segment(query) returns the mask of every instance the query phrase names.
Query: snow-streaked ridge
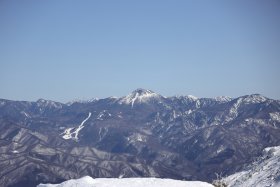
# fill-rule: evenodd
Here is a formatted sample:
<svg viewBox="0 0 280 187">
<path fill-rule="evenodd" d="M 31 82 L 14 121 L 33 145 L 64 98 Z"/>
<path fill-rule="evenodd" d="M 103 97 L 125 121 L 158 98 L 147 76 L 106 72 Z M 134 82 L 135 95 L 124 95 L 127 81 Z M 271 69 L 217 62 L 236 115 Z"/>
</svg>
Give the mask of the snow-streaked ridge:
<svg viewBox="0 0 280 187">
<path fill-rule="evenodd" d="M 247 104 L 260 103 L 265 102 L 268 98 L 265 97 L 259 94 L 252 94 L 250 95 L 239 97 L 243 99 L 243 103 Z"/>
<path fill-rule="evenodd" d="M 195 96 L 191 95 L 187 95 L 186 97 L 192 100 L 198 100 L 199 98 Z"/>
<path fill-rule="evenodd" d="M 66 105 L 70 106 L 71 105 L 75 103 L 90 103 L 94 102 L 99 101 L 99 98 L 93 98 L 88 100 L 80 99 L 75 99 L 66 103 Z"/>
<path fill-rule="evenodd" d="M 265 149 L 264 150 L 263 156 L 257 161 L 250 165 L 247 170 L 242 171 L 229 176 L 223 179 L 224 183 L 228 185 L 228 187 L 266 187 L 264 186 L 279 187 L 280 185 L 280 146 L 275 146 L 277 147 L 269 147 Z"/>
<path fill-rule="evenodd" d="M 214 186 L 210 184 L 205 182 L 195 181 L 183 181 L 170 179 L 148 178 L 98 178 L 94 179 L 88 176 L 86 176 L 79 179 L 72 179 L 64 182 L 60 184 L 41 184 L 36 187 L 214 187 Z"/>
<path fill-rule="evenodd" d="M 213 98 L 217 101 L 222 102 L 227 102 L 232 100 L 232 98 L 228 96 L 220 96 Z"/>
<path fill-rule="evenodd" d="M 62 104 L 54 101 L 42 99 L 38 99 L 36 102 L 39 107 L 49 107 L 58 108 L 62 108 Z"/>
<path fill-rule="evenodd" d="M 62 134 L 62 138 L 67 139 L 71 139 L 78 140 L 78 137 L 79 131 L 83 129 L 84 128 L 84 124 L 91 116 L 91 112 L 89 112 L 88 117 L 82 121 L 80 125 L 76 128 L 74 127 L 65 129 L 65 130 Z"/>
</svg>

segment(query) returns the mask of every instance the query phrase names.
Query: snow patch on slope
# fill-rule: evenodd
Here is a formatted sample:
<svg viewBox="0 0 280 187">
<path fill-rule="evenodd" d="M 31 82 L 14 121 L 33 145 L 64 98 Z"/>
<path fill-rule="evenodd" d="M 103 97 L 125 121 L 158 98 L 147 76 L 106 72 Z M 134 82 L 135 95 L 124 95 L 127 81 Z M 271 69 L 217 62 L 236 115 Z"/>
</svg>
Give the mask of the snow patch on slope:
<svg viewBox="0 0 280 187">
<path fill-rule="evenodd" d="M 271 147 L 264 149 L 264 152 L 262 157 L 257 161 L 252 164 L 247 170 L 236 173 L 225 178 L 222 180 L 230 187 L 257 187 L 280 186 L 280 146 L 276 146 L 278 147 Z"/>
<path fill-rule="evenodd" d="M 146 136 L 139 133 L 133 133 L 132 135 L 127 138 L 127 139 L 130 143 L 141 142 L 146 142 L 147 141 L 147 137 Z"/>
<path fill-rule="evenodd" d="M 1 101 L 0 99 L 0 106 L 3 106 L 7 103 L 5 101 Z"/>
<path fill-rule="evenodd" d="M 24 115 L 26 118 L 30 118 L 30 115 L 23 111 L 19 112 Z"/>
<path fill-rule="evenodd" d="M 280 112 L 275 112 L 273 113 L 269 113 L 270 116 L 272 120 L 279 122 L 280 122 Z"/>
<path fill-rule="evenodd" d="M 105 120 L 103 119 L 108 118 L 112 116 L 113 115 L 106 110 L 103 110 L 103 111 L 99 113 L 96 119 L 101 120 Z"/>
<path fill-rule="evenodd" d="M 237 117 L 238 113 L 238 109 L 240 105 L 241 105 L 243 100 L 241 99 L 243 98 L 238 98 L 231 108 L 230 109 L 228 114 L 225 120 L 225 122 L 228 122 L 232 120 Z"/>
<path fill-rule="evenodd" d="M 70 139 L 78 140 L 78 137 L 79 131 L 83 129 L 84 128 L 84 124 L 91 116 L 91 112 L 89 112 L 88 117 L 84 120 L 82 122 L 77 128 L 74 127 L 65 129 L 65 131 L 61 134 L 62 136 L 62 138 L 67 139 L 65 140 Z"/>
<path fill-rule="evenodd" d="M 195 181 L 183 181 L 170 179 L 148 178 L 98 178 L 94 179 L 88 176 L 78 179 L 74 179 L 66 181 L 60 184 L 41 184 L 36 187 L 214 187 L 214 186 L 210 184 L 205 182 Z"/>
</svg>

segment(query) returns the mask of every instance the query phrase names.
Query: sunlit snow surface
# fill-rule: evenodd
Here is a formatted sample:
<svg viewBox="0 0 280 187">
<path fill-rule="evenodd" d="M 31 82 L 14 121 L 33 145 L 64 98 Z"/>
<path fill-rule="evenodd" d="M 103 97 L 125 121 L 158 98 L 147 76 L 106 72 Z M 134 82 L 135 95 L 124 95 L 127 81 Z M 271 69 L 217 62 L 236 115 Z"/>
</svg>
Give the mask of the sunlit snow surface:
<svg viewBox="0 0 280 187">
<path fill-rule="evenodd" d="M 270 147 L 265 149 L 262 157 L 251 165 L 248 169 L 234 174 L 227 177 L 222 180 L 229 186 L 227 187 L 280 187 L 280 146 L 276 146 L 278 147 Z"/>
<path fill-rule="evenodd" d="M 77 128 L 71 127 L 73 128 L 68 128 L 61 134 L 62 136 L 62 138 L 67 139 L 65 140 L 70 139 L 78 140 L 78 137 L 79 131 L 83 129 L 84 128 L 84 124 L 91 116 L 91 112 L 89 112 L 88 116 L 85 120 L 84 119 L 81 123 Z"/>
<path fill-rule="evenodd" d="M 184 181 L 168 179 L 148 178 L 124 178 L 120 179 L 116 178 L 100 178 L 94 179 L 88 176 L 79 179 L 66 181 L 60 184 L 41 184 L 36 187 L 212 187 L 214 186 L 210 184 L 205 182 L 195 181 Z"/>
</svg>

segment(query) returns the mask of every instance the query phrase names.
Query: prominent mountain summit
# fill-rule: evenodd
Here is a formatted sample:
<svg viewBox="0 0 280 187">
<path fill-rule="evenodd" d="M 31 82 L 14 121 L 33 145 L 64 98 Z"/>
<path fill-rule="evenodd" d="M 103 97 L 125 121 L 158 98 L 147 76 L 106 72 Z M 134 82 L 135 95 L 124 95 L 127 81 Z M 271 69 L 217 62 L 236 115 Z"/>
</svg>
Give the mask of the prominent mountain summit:
<svg viewBox="0 0 280 187">
<path fill-rule="evenodd" d="M 144 95 L 154 94 L 156 93 L 151 90 L 140 88 L 139 88 L 135 90 L 130 94 L 137 95 L 135 94 Z"/>
<path fill-rule="evenodd" d="M 127 104 L 131 105 L 132 108 L 136 102 L 138 105 L 139 103 L 143 103 L 148 102 L 152 100 L 159 100 L 162 96 L 150 90 L 142 89 L 143 88 L 138 88 L 128 95 L 124 97 L 119 100 L 119 103 L 123 104 Z"/>
<path fill-rule="evenodd" d="M 78 178 L 88 175 L 92 177 L 154 177 L 193 180 L 211 181 L 216 178 L 215 173 L 222 173 L 226 175 L 231 175 L 261 155 L 263 148 L 280 145 L 280 102 L 257 94 L 243 96 L 236 98 L 198 98 L 191 96 L 164 97 L 150 90 L 138 89 L 126 96 L 119 98 L 107 98 L 95 100 L 91 102 L 75 102 L 71 104 L 65 104 L 44 100 L 40 100 L 35 102 L 0 100 L 0 187 L 35 186 L 40 183 L 57 183 L 73 178 Z"/>
</svg>

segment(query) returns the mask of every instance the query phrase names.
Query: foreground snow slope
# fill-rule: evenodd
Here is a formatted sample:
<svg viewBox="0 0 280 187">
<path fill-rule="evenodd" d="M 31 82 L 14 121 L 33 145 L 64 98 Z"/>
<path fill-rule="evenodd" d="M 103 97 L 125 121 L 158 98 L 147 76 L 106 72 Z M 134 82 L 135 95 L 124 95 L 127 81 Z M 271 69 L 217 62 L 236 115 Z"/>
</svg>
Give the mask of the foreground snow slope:
<svg viewBox="0 0 280 187">
<path fill-rule="evenodd" d="M 60 184 L 41 184 L 36 187 L 213 187 L 213 185 L 209 184 L 209 183 L 197 181 L 184 181 L 168 179 L 150 178 L 124 178 L 120 179 L 116 178 L 100 178 L 94 179 L 88 176 L 78 179 L 74 179 L 66 181 Z"/>
<path fill-rule="evenodd" d="M 271 147 L 264 149 L 264 153 L 262 157 L 257 161 L 252 164 L 246 171 L 242 171 L 229 176 L 222 180 L 230 187 L 280 187 L 280 146 L 276 146 L 278 147 Z"/>
</svg>

